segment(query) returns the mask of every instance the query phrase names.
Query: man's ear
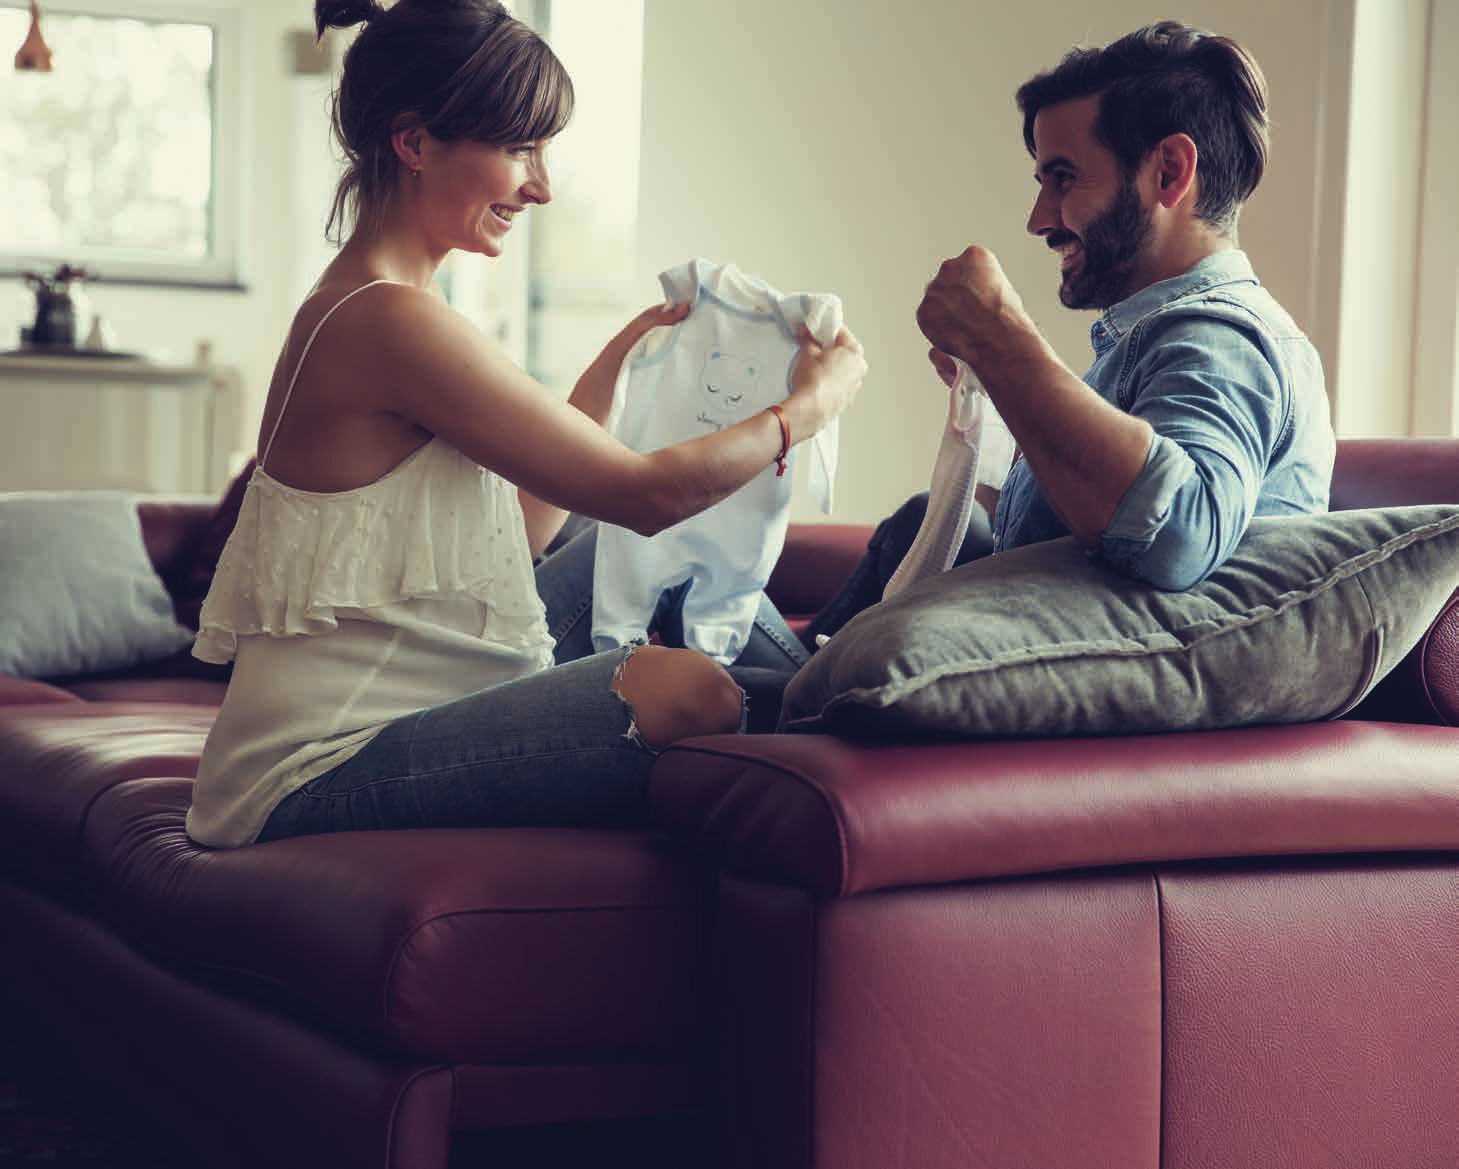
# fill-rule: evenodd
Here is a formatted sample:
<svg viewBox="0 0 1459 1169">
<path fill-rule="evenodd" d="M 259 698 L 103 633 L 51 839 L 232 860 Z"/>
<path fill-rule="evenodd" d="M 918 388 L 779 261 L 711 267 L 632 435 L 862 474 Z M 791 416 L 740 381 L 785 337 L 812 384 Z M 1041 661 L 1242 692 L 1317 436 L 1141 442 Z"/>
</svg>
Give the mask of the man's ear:
<svg viewBox="0 0 1459 1169">
<path fill-rule="evenodd" d="M 398 161 L 404 169 L 418 173 L 422 167 L 422 153 L 428 133 L 420 116 L 412 112 L 406 112 L 396 116 L 392 125 L 391 144 Z"/>
<path fill-rule="evenodd" d="M 1164 207 L 1176 207 L 1194 188 L 1197 174 L 1198 150 L 1193 140 L 1185 133 L 1176 133 L 1163 138 L 1155 147 L 1156 173 L 1156 198 Z"/>
</svg>

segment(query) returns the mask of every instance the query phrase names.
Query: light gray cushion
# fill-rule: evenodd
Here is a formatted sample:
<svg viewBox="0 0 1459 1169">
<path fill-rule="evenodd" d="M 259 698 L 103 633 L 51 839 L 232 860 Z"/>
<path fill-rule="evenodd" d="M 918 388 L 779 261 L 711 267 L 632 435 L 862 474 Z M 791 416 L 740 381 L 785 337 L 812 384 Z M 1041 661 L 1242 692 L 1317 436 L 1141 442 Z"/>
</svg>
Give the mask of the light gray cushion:
<svg viewBox="0 0 1459 1169">
<path fill-rule="evenodd" d="M 50 677 L 123 668 L 170 655 L 190 642 L 191 633 L 175 621 L 170 598 L 146 553 L 134 500 L 126 494 L 110 492 L 0 493 L 0 671 L 26 677 Z"/>
<path fill-rule="evenodd" d="M 794 677 L 786 693 L 781 725 L 791 730 L 862 729 L 966 736 L 1111 734 L 1317 720 L 1345 713 L 1417 643 L 1459 583 L 1459 506 L 1415 506 L 1255 520 L 1229 562 L 1188 592 L 1165 592 L 1111 570 L 1069 538 L 1007 551 L 924 581 L 853 619 Z"/>
</svg>

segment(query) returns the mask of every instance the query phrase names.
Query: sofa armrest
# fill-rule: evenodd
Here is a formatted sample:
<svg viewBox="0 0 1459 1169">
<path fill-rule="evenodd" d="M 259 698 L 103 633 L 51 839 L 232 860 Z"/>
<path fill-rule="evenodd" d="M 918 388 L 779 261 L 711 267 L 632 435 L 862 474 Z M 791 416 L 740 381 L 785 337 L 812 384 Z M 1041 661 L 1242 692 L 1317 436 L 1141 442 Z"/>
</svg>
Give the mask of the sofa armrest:
<svg viewBox="0 0 1459 1169">
<path fill-rule="evenodd" d="M 45 682 L 0 672 L 0 707 L 82 701 L 78 696 L 56 686 Z"/>
<path fill-rule="evenodd" d="M 1412 650 L 1377 685 L 1347 717 L 1360 719 L 1453 726 L 1459 725 L 1459 591 L 1455 592 Z"/>
<path fill-rule="evenodd" d="M 1225 857 L 1459 849 L 1458 732 L 1449 728 L 1343 721 L 1312 724 L 1100 739 L 1010 740 L 912 745 L 868 745 L 815 735 L 717 736 L 689 740 L 666 749 L 652 771 L 651 804 L 657 824 L 727 869 L 811 889 L 824 897 L 845 896 L 890 888 L 1103 866 Z"/>
<path fill-rule="evenodd" d="M 1394 438 L 1345 438 L 1338 441 L 1332 480 L 1330 505 L 1333 511 L 1430 503 L 1459 502 L 1459 438 Z"/>
<path fill-rule="evenodd" d="M 186 572 L 192 560 L 217 507 L 217 499 L 200 495 L 152 495 L 138 497 L 136 506 L 146 548 L 154 567 L 165 580 Z"/>
</svg>

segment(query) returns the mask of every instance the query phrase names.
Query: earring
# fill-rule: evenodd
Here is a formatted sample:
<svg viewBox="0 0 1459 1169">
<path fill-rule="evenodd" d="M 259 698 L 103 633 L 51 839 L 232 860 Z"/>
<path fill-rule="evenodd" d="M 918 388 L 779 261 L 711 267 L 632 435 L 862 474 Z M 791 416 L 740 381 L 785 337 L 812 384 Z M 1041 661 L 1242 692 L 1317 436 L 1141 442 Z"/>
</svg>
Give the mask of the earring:
<svg viewBox="0 0 1459 1169">
<path fill-rule="evenodd" d="M 410 172 L 413 178 L 418 179 L 420 178 L 422 173 L 421 169 L 417 168 L 412 168 Z"/>
</svg>

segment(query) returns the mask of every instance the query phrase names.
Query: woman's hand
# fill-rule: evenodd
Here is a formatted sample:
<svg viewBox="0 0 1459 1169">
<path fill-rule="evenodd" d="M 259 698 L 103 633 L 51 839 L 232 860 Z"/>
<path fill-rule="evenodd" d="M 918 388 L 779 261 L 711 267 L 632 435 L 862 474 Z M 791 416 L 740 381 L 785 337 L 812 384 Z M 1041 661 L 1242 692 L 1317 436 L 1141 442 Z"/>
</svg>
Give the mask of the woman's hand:
<svg viewBox="0 0 1459 1169">
<path fill-rule="evenodd" d="M 868 367 L 861 344 L 849 330 L 842 328 L 830 346 L 821 346 L 803 325 L 800 330 L 801 351 L 793 371 L 791 393 L 783 405 L 790 417 L 792 442 L 798 442 L 813 435 L 847 408 L 860 389 Z"/>
<path fill-rule="evenodd" d="M 689 304 L 662 304 L 645 309 L 634 317 L 612 338 L 579 378 L 569 400 L 571 404 L 601 424 L 606 420 L 612 408 L 614 390 L 619 372 L 630 351 L 653 328 L 676 325 L 687 317 L 691 308 Z"/>
</svg>

